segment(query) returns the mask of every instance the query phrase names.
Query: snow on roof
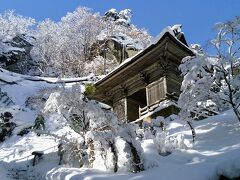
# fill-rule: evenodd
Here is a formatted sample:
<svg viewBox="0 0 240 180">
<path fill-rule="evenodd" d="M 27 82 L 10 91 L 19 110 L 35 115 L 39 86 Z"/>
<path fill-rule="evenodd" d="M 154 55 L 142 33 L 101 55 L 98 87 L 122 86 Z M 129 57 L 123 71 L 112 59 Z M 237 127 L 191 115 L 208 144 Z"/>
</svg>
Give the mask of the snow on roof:
<svg viewBox="0 0 240 180">
<path fill-rule="evenodd" d="M 101 79 L 96 82 L 95 84 L 99 84 L 109 77 L 116 73 L 118 71 L 123 67 L 135 61 L 139 55 L 140 56 L 144 51 L 146 51 L 151 47 L 159 42 L 166 33 L 168 33 L 178 41 L 181 45 L 187 49 L 192 52 L 191 48 L 190 48 L 183 43 L 178 39 L 177 38 L 174 33 L 171 27 L 169 26 L 167 26 L 167 27 L 163 29 L 159 35 L 152 39 L 150 44 L 144 49 L 139 52 L 133 56 L 129 58 L 128 58 L 121 63 L 118 67 L 113 70 L 108 74 Z"/>
<path fill-rule="evenodd" d="M 181 32 L 181 29 L 182 25 L 180 24 L 176 24 L 170 28 L 174 31 L 172 32 L 179 32 L 177 33 Z"/>
<path fill-rule="evenodd" d="M 168 26 L 162 30 L 155 38 L 153 38 L 150 44 L 151 46 L 151 44 L 155 44 L 162 38 L 164 34 L 168 32 L 169 33 L 174 37 L 175 37 L 175 36 L 174 32 L 173 32 L 171 27 L 169 26 Z M 177 37 L 176 39 L 178 40 Z"/>
<path fill-rule="evenodd" d="M 181 26 L 178 24 L 176 25 L 175 25 L 172 27 L 168 26 L 161 31 L 159 35 L 157 35 L 154 39 L 153 37 L 151 44 L 149 45 L 154 44 L 156 44 L 163 36 L 164 34 L 168 33 L 172 35 L 172 37 L 173 37 L 183 46 L 191 51 L 193 50 L 190 48 L 182 42 L 176 37 L 174 31 L 172 30 L 174 30 L 178 27 L 178 33 L 179 32 L 184 33 L 180 31 L 182 30 L 179 29 L 180 27 L 177 26 Z"/>
</svg>

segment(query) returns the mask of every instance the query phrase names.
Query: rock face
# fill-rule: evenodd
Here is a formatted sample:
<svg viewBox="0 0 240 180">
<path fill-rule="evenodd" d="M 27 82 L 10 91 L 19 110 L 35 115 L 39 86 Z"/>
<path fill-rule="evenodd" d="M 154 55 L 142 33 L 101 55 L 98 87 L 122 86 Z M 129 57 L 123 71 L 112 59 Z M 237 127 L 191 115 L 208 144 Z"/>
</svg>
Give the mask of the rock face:
<svg viewBox="0 0 240 180">
<path fill-rule="evenodd" d="M 12 40 L 2 42 L 0 45 L 0 66 L 8 70 L 19 73 L 24 74 L 28 74 L 29 72 L 35 65 L 30 55 L 30 52 L 33 46 L 30 42 L 33 40 L 33 37 L 30 37 L 23 34 L 15 36 Z"/>
<path fill-rule="evenodd" d="M 117 62 L 117 63 L 121 64 L 124 60 L 133 56 L 137 53 L 143 48 L 140 44 L 140 43 L 135 41 L 131 38 L 128 36 L 124 34 L 119 34 L 119 35 L 107 37 L 99 40 L 91 46 L 90 53 L 90 59 L 92 59 L 97 56 L 101 56 L 106 59 Z"/>
</svg>

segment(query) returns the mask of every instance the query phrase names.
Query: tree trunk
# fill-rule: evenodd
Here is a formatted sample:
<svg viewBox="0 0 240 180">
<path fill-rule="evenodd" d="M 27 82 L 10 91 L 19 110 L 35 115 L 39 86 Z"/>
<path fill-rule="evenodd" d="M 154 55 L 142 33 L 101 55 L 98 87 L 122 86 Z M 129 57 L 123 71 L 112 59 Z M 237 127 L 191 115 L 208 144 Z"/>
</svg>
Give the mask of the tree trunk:
<svg viewBox="0 0 240 180">
<path fill-rule="evenodd" d="M 114 172 L 117 172 L 118 170 L 118 163 L 117 165 L 118 159 L 118 155 L 116 149 L 114 145 L 114 141 L 113 143 L 111 142 L 109 142 L 109 145 L 111 149 L 111 153 L 112 152 L 114 156 L 113 163 L 114 168 Z"/>
<path fill-rule="evenodd" d="M 191 122 L 189 121 L 187 121 L 187 123 L 189 126 L 192 132 L 193 144 L 195 141 L 195 135 L 196 137 L 195 129 L 193 127 Z"/>
<path fill-rule="evenodd" d="M 129 145 L 131 149 L 132 159 L 132 171 L 135 173 L 139 172 L 144 170 L 143 163 L 142 165 L 141 159 L 136 148 L 136 146 L 135 148 L 131 142 L 128 142 L 126 141 Z"/>
<path fill-rule="evenodd" d="M 239 123 L 240 121 L 240 114 L 239 110 L 233 107 L 233 110 L 238 119 Z"/>
</svg>

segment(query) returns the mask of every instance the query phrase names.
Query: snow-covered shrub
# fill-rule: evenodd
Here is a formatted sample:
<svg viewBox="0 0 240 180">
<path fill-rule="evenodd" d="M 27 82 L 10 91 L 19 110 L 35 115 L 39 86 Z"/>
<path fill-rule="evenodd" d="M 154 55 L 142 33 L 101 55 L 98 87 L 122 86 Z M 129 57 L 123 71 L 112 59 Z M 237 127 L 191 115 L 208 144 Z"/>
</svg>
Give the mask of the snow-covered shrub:
<svg viewBox="0 0 240 180">
<path fill-rule="evenodd" d="M 186 149 L 187 147 L 186 143 L 185 142 L 185 138 L 184 134 L 178 134 L 177 136 L 170 138 L 172 142 L 173 146 L 173 148 L 178 149 Z"/>
<path fill-rule="evenodd" d="M 136 134 L 132 131 L 130 127 L 125 126 L 124 128 L 120 126 L 117 133 L 115 133 L 111 130 L 101 130 L 89 131 L 86 136 L 86 140 L 88 145 L 89 163 L 90 167 L 106 170 L 110 170 L 115 172 L 118 171 L 125 171 L 138 172 L 144 169 L 143 161 L 144 157 L 142 149 L 140 143 L 136 138 Z"/>
<path fill-rule="evenodd" d="M 86 110 L 87 108 L 86 115 L 89 119 L 89 122 L 90 130 L 97 130 L 101 131 L 106 130 L 111 130 L 113 134 L 116 134 L 117 130 L 119 126 L 119 122 L 117 118 L 109 109 L 105 109 L 105 107 L 101 107 L 101 106 L 97 101 L 91 100 L 86 104 Z"/>
<path fill-rule="evenodd" d="M 89 162 L 89 166 L 95 168 L 104 170 L 117 171 L 116 160 L 117 160 L 115 147 L 114 144 L 114 136 L 111 131 L 112 130 L 106 130 L 100 131 L 94 130 L 96 131 L 90 131 L 87 133 L 85 138 L 88 146 Z"/>
<path fill-rule="evenodd" d="M 123 166 L 127 166 L 128 170 L 135 173 L 144 170 L 144 155 L 143 150 L 140 143 L 139 139 L 138 139 L 135 131 L 136 127 L 136 125 L 134 124 L 123 124 L 119 129 L 119 137 L 124 141 L 120 141 L 124 146 L 121 147 L 124 149 L 119 149 L 120 145 L 116 146 L 119 153 L 118 155 L 120 163 L 121 164 L 126 164 Z M 127 162 L 125 162 L 125 161 L 127 157 Z"/>
<path fill-rule="evenodd" d="M 60 157 L 62 162 L 69 165 L 73 167 L 82 167 L 83 165 L 87 165 L 87 154 L 86 154 L 84 145 L 76 139 L 72 138 L 65 142 L 61 142 L 63 143 L 59 145 L 59 150 L 58 154 Z M 60 161 L 59 165 L 61 163 Z"/>
<path fill-rule="evenodd" d="M 160 154 L 162 155 L 170 153 L 171 151 L 167 146 L 167 141 L 168 143 L 167 137 L 167 133 L 165 132 L 161 132 L 157 133 L 155 138 L 153 140 L 156 147 L 159 153 Z"/>
<path fill-rule="evenodd" d="M 90 117 L 90 127 L 94 130 L 90 130 L 87 137 L 92 140 L 92 144 L 89 146 L 92 152 L 92 158 L 94 159 L 93 163 L 93 167 L 104 167 L 111 170 L 115 172 L 120 170 L 121 171 L 125 171 L 138 172 L 144 169 L 143 166 L 143 151 L 141 147 L 140 142 L 137 140 L 136 133 L 132 130 L 136 128 L 131 125 L 121 125 L 115 115 L 111 111 L 100 108 L 95 101 L 91 101 L 96 103 L 89 104 L 92 109 L 88 114 L 89 119 Z"/>
<path fill-rule="evenodd" d="M 171 154 L 174 149 L 186 149 L 187 147 L 185 143 L 184 142 L 185 139 L 183 134 L 179 134 L 175 136 L 169 136 L 169 133 L 164 131 L 162 132 L 158 132 L 154 138 L 153 141 L 159 153 L 159 154 L 164 156 L 170 154 Z"/>
<path fill-rule="evenodd" d="M 89 124 L 86 118 L 88 117 L 85 116 L 85 112 L 83 111 L 82 115 L 80 115 L 74 114 L 70 115 L 70 127 L 75 130 L 75 131 L 79 133 L 87 131 L 85 130 L 88 129 Z"/>
<path fill-rule="evenodd" d="M 77 132 L 81 134 L 85 134 L 88 130 L 89 124 L 89 119 L 87 116 L 86 112 L 87 104 L 88 100 L 86 99 L 82 93 L 82 91 L 83 87 L 79 84 L 77 83 L 72 86 L 68 88 L 64 87 L 62 89 L 51 94 L 46 102 L 44 109 L 44 112 L 48 114 L 52 112 L 54 112 L 58 114 L 69 123 L 72 128 Z"/>
<path fill-rule="evenodd" d="M 139 127 L 137 128 L 136 128 L 135 132 L 136 130 L 136 135 L 138 139 L 143 140 L 145 134 L 144 129 L 143 129 Z"/>
<path fill-rule="evenodd" d="M 153 134 L 151 130 L 152 129 L 146 129 L 145 128 L 144 133 L 143 139 L 152 139 L 153 138 Z"/>
<path fill-rule="evenodd" d="M 155 119 L 152 119 L 151 122 L 143 122 L 144 139 L 146 140 L 148 139 L 152 139 L 156 148 L 158 151 L 160 155 L 167 155 L 171 153 L 174 149 L 183 149 L 187 148 L 187 147 L 184 141 L 185 141 L 185 138 L 183 134 L 178 134 L 174 136 L 170 136 L 167 128 L 168 128 L 172 121 L 179 121 L 179 117 L 176 115 L 172 115 L 170 116 L 165 118 L 160 116 Z"/>
<path fill-rule="evenodd" d="M 151 139 L 155 136 L 157 132 L 162 131 L 166 130 L 165 129 L 165 119 L 163 117 L 159 116 L 155 119 L 152 119 L 151 122 L 143 122 L 144 135 L 144 139 Z"/>
</svg>

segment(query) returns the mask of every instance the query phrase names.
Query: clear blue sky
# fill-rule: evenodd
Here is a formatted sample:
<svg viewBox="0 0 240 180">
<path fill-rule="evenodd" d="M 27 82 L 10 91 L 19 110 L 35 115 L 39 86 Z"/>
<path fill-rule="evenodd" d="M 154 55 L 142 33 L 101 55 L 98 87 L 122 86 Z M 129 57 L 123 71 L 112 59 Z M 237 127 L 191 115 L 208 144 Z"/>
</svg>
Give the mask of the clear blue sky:
<svg viewBox="0 0 240 180">
<path fill-rule="evenodd" d="M 48 18 L 57 21 L 68 12 L 74 11 L 79 6 L 85 6 L 91 8 L 96 12 L 100 12 L 102 14 L 110 8 L 115 8 L 118 10 L 129 8 L 133 10 L 133 17 L 132 22 L 139 27 L 147 29 L 151 35 L 155 36 L 165 27 L 169 25 L 179 24 L 183 24 L 183 30 L 189 43 L 197 43 L 205 45 L 207 40 L 214 36 L 213 25 L 217 22 L 225 21 L 231 19 L 236 16 L 240 15 L 240 0 L 164 0 L 166 1 L 160 0 L 0 0 L 0 13 L 2 13 L 8 9 L 14 9 L 16 13 L 36 19 L 38 21 Z"/>
</svg>

